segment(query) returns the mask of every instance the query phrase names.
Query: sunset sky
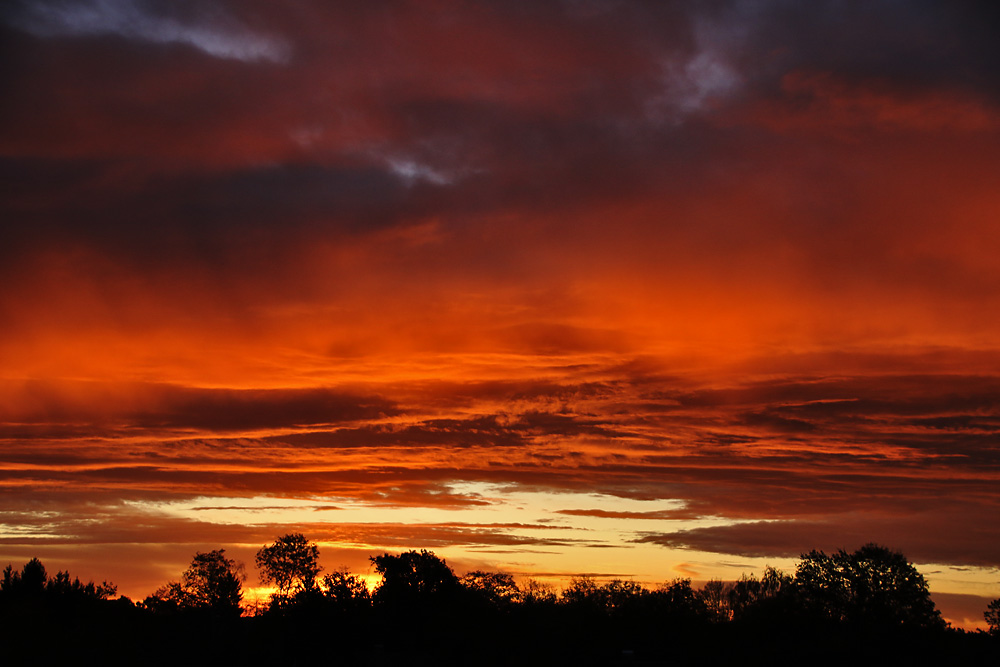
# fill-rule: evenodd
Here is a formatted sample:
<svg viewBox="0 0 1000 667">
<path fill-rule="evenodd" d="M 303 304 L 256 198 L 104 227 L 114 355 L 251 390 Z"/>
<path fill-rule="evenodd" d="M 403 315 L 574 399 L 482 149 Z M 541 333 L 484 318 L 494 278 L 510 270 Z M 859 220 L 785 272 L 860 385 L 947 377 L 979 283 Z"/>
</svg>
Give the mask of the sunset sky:
<svg viewBox="0 0 1000 667">
<path fill-rule="evenodd" d="M 319 544 L 323 567 L 369 574 L 368 555 L 427 547 L 457 570 L 499 569 L 557 584 L 576 574 L 629 577 L 650 586 L 679 577 L 736 579 L 769 564 L 792 570 L 799 553 L 879 543 L 903 552 L 925 574 L 943 614 L 957 626 L 980 628 L 987 601 L 1000 596 L 1000 41 L 1000 9 L 990 0 L 429 1 L 14 0 L 0 7 L 0 564 L 39 557 L 50 569 L 117 583 L 121 593 L 140 600 L 184 570 L 194 553 L 222 547 L 248 565 L 248 587 L 258 585 L 252 555 L 278 535 L 299 531 Z"/>
</svg>

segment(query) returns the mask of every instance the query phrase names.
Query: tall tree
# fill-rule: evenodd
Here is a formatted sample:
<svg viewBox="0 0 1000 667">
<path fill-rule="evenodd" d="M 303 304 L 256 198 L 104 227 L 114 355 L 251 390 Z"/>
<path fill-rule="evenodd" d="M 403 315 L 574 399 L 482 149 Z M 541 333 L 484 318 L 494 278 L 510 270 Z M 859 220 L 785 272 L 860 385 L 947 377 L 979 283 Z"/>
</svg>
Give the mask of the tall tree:
<svg viewBox="0 0 1000 667">
<path fill-rule="evenodd" d="M 212 608 L 219 610 L 239 611 L 242 598 L 242 584 L 245 579 L 242 564 L 226 557 L 224 548 L 205 553 L 196 553 L 190 566 L 184 573 L 182 584 L 189 591 L 195 606 Z"/>
<path fill-rule="evenodd" d="M 207 552 L 199 552 L 195 554 L 189 567 L 183 574 L 180 582 L 170 582 L 145 599 L 146 607 L 157 611 L 201 609 L 222 615 L 237 615 L 241 614 L 242 584 L 245 579 L 243 564 L 226 557 L 224 548 Z"/>
<path fill-rule="evenodd" d="M 321 569 L 318 563 L 319 552 L 317 546 L 311 543 L 300 533 L 292 533 L 278 538 L 273 544 L 262 547 L 256 554 L 256 564 L 259 569 L 262 583 L 273 583 L 277 588 L 278 596 L 286 598 L 305 591 L 313 591 L 317 589 L 316 579 Z"/>
</svg>

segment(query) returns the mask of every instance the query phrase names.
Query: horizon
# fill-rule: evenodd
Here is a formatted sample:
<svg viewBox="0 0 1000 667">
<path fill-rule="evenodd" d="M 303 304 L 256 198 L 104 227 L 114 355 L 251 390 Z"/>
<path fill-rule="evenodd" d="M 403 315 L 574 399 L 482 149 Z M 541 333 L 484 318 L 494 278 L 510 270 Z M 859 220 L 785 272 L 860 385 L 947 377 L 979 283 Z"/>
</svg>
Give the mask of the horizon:
<svg viewBox="0 0 1000 667">
<path fill-rule="evenodd" d="M 1000 597 L 1000 429 L 1000 193 L 1000 78 L 996 70 L 998 10 L 982 2 L 787 3 L 776 0 L 653 3 L 556 0 L 535 3 L 390 1 L 342 7 L 306 0 L 281 8 L 262 0 L 159 3 L 142 0 L 34 0 L 0 7 L 1 83 L 6 93 L 0 115 L 0 421 L 0 565 L 37 558 L 83 579 L 108 579 L 139 600 L 182 573 L 195 552 L 221 548 L 249 565 L 257 548 L 284 533 L 301 532 L 321 546 L 321 564 L 359 572 L 368 555 L 427 548 L 461 571 L 484 569 L 555 581 L 586 572 L 644 582 L 734 580 L 770 565 L 786 570 L 802 552 L 884 544 L 916 564 L 955 627 L 982 628 L 986 602 Z"/>
</svg>

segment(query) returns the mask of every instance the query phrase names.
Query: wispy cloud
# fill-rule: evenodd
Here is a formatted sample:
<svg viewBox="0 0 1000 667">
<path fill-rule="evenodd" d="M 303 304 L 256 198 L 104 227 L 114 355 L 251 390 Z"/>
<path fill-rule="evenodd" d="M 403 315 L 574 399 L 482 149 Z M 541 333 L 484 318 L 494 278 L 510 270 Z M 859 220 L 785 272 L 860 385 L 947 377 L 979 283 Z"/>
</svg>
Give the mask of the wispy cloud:
<svg viewBox="0 0 1000 667">
<path fill-rule="evenodd" d="M 8 20 L 14 25 L 36 35 L 45 37 L 58 36 L 118 35 L 127 39 L 158 44 L 185 44 L 214 57 L 252 62 L 257 61 L 286 62 L 291 54 L 290 45 L 283 39 L 254 32 L 240 25 L 236 19 L 225 14 L 221 8 L 202 6 L 190 16 L 172 16 L 169 12 L 170 7 L 141 0 L 40 0 L 27 2 L 18 2 L 8 12 Z"/>
</svg>

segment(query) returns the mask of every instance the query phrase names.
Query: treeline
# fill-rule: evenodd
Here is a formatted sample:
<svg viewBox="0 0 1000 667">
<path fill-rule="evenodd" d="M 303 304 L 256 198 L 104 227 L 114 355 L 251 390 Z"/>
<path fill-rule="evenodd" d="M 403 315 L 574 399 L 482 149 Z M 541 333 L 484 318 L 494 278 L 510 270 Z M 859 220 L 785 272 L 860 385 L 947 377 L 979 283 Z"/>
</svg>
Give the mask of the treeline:
<svg viewBox="0 0 1000 667">
<path fill-rule="evenodd" d="M 589 577 L 574 578 L 561 592 L 532 580 L 520 584 L 508 573 L 477 571 L 458 576 L 444 560 L 425 550 L 375 556 L 370 561 L 381 582 L 371 591 L 360 576 L 344 570 L 322 574 L 318 547 L 300 534 L 288 534 L 261 548 L 255 559 L 262 582 L 277 589 L 265 604 L 243 605 L 244 566 L 219 550 L 196 553 L 188 569 L 138 604 L 118 597 L 112 584 L 84 584 L 63 571 L 50 578 L 39 560 L 30 560 L 19 573 L 8 565 L 0 582 L 0 622 L 8 637 L 1 645 L 35 664 L 92 657 L 106 664 L 303 664 L 341 662 L 345 664 L 580 664 L 709 665 L 760 660 L 776 664 L 968 664 L 1000 656 L 1000 600 L 992 602 L 985 615 L 992 632 L 967 633 L 947 627 L 931 600 L 925 579 L 902 554 L 871 543 L 852 553 L 812 551 L 802 556 L 793 574 L 767 567 L 760 578 L 750 574 L 735 582 L 712 581 L 696 589 L 688 579 L 677 579 L 651 589 L 621 578 L 602 582 Z M 62 642 L 46 641 L 54 632 L 62 636 Z"/>
</svg>

